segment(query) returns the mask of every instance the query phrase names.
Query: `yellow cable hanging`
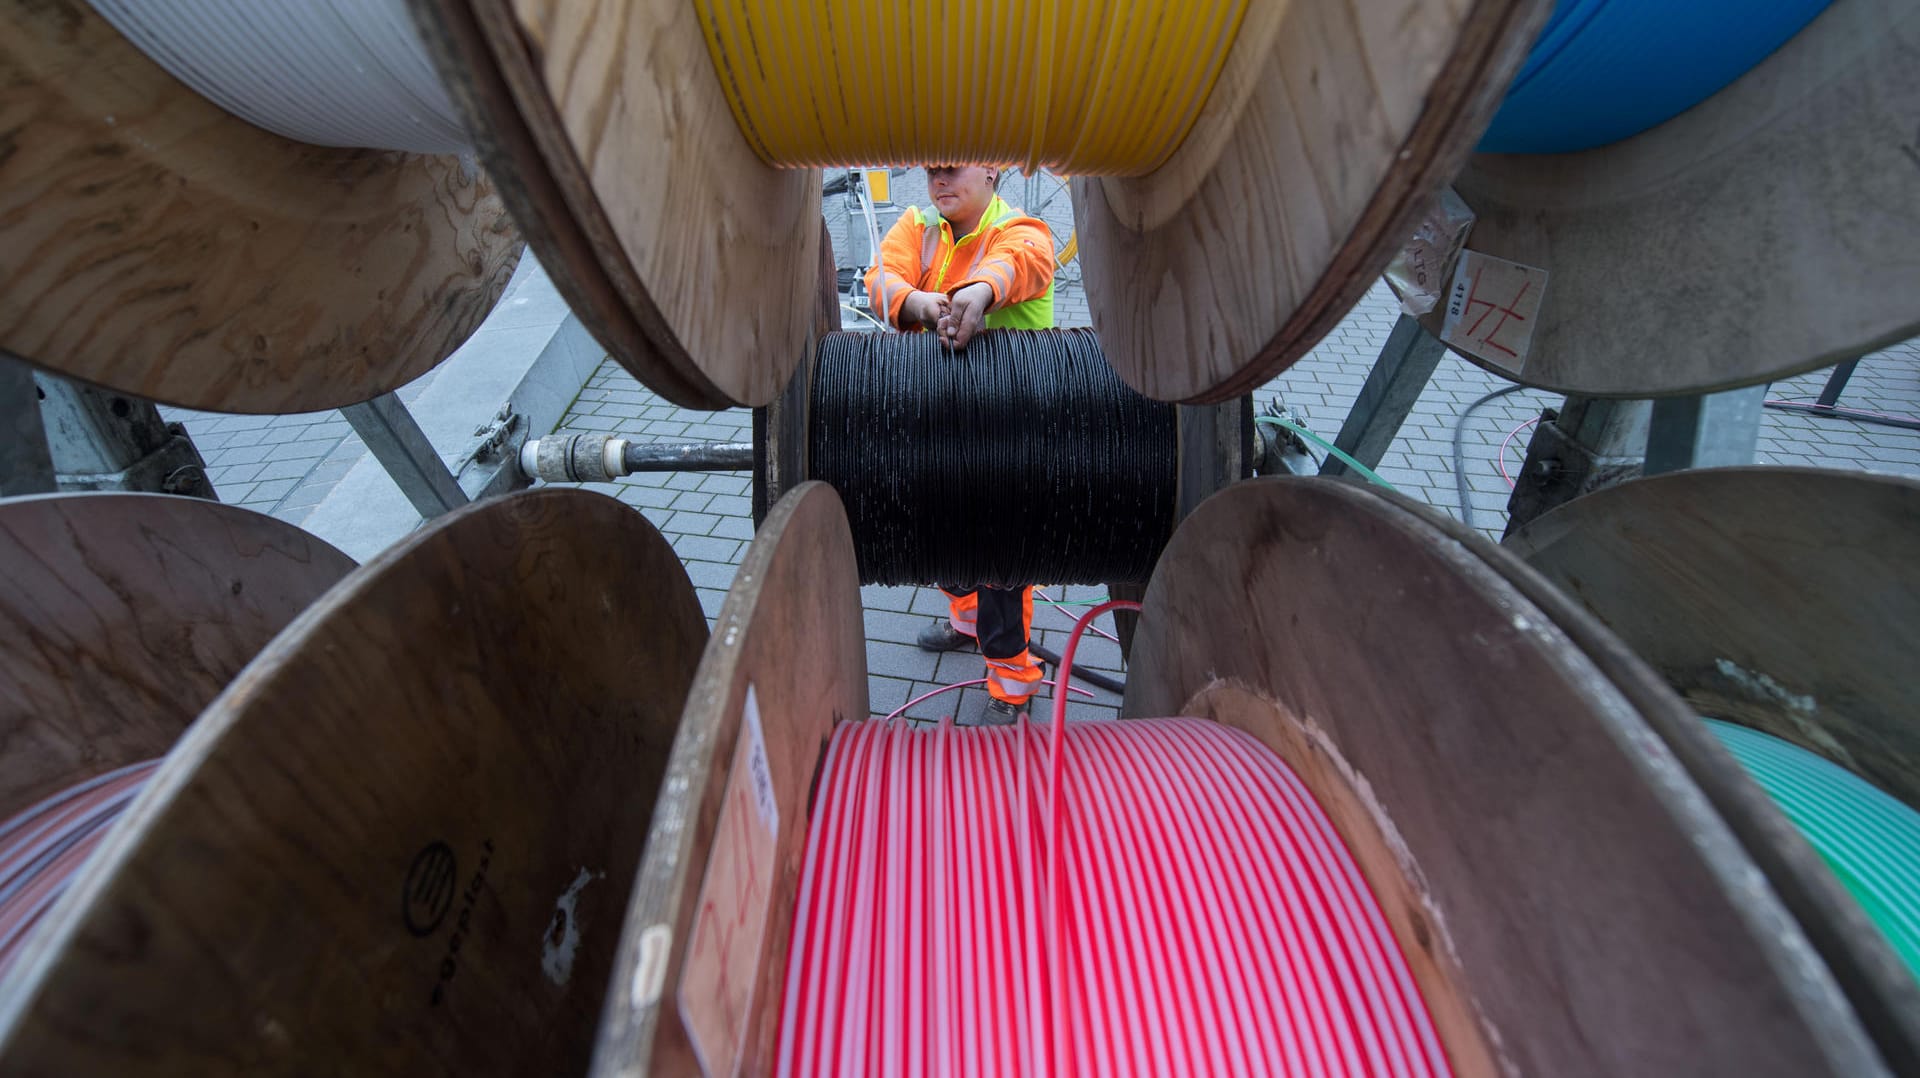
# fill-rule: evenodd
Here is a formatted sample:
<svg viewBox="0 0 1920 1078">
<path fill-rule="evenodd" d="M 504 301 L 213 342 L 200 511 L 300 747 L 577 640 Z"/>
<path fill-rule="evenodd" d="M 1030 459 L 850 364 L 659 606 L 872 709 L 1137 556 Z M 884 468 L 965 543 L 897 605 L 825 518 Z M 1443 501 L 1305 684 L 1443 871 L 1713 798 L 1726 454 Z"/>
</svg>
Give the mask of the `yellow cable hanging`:
<svg viewBox="0 0 1920 1078">
<path fill-rule="evenodd" d="M 762 159 L 779 167 L 848 167 L 865 164 L 1010 164 L 1084 175 L 1138 175 L 1160 166 L 1188 135 L 1224 66 L 1249 0 L 814 0 L 694 0 L 716 72 L 742 132 Z"/>
<path fill-rule="evenodd" d="M 1056 253 L 1056 268 L 1064 268 L 1078 256 L 1078 249 L 1077 228 L 1070 233 L 1067 243 Z"/>
</svg>

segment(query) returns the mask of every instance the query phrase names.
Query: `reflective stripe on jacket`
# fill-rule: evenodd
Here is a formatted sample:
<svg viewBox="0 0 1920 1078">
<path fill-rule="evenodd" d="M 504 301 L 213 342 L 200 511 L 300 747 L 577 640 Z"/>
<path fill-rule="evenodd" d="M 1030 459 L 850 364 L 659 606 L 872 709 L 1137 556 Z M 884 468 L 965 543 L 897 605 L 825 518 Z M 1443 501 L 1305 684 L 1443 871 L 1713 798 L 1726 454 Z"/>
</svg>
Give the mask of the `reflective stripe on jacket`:
<svg viewBox="0 0 1920 1078">
<path fill-rule="evenodd" d="M 1042 221 L 1014 209 L 996 194 L 973 231 L 955 241 L 950 224 L 935 211 L 910 207 L 894 224 L 882 242 L 882 264 L 869 271 L 866 282 L 875 307 L 885 311 L 886 321 L 898 327 L 900 309 L 909 293 L 918 290 L 950 294 L 963 286 L 984 282 L 994 290 L 993 308 L 984 319 L 988 328 L 1050 328 L 1053 324 L 1053 287 L 1054 255 L 1050 228 Z"/>
</svg>

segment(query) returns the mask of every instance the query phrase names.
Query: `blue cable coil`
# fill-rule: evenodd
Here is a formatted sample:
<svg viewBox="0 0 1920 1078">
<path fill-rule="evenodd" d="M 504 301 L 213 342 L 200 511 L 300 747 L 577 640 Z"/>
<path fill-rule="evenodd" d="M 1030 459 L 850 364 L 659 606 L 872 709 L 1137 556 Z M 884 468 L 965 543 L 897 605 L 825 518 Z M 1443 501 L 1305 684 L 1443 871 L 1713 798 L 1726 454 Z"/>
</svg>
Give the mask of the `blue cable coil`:
<svg viewBox="0 0 1920 1078">
<path fill-rule="evenodd" d="M 1605 145 L 1645 131 L 1691 108 L 1738 79 L 1799 32 L 1831 3 L 1825 0 L 1560 0 L 1478 149 L 1490 153 L 1542 154 L 1571 152 Z"/>
</svg>

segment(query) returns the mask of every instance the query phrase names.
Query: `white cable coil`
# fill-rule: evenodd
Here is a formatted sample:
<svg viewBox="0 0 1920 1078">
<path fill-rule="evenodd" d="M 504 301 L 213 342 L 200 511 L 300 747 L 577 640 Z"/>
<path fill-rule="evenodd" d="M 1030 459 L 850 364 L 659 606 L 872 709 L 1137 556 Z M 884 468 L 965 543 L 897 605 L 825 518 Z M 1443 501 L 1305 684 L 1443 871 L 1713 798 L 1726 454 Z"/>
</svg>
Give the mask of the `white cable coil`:
<svg viewBox="0 0 1920 1078">
<path fill-rule="evenodd" d="M 464 127 L 429 58 L 403 0 L 90 0 L 94 8 L 125 37 L 171 74 L 220 107 L 250 123 L 293 140 L 325 146 L 374 148 L 426 154 L 458 153 L 470 145 Z"/>
</svg>

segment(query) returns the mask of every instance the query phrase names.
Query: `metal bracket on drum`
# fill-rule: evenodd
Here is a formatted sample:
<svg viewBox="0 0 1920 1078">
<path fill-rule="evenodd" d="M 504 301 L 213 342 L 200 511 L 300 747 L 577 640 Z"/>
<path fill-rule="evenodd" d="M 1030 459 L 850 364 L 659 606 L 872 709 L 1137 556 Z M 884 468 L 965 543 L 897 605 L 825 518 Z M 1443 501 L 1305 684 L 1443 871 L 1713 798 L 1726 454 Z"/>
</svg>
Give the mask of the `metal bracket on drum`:
<svg viewBox="0 0 1920 1078">
<path fill-rule="evenodd" d="M 365 402 L 344 406 L 340 411 L 422 517 L 430 519 L 465 505 L 469 499 L 408 410 L 395 394 L 388 392 Z"/>
<path fill-rule="evenodd" d="M 1411 317 L 1400 315 L 1333 444 L 1369 468 L 1376 469 L 1447 351 L 1446 346 Z M 1337 457 L 1328 454 L 1318 473 L 1335 478 L 1347 474 L 1350 468 Z"/>
<path fill-rule="evenodd" d="M 1731 466 L 1752 463 L 1766 386 L 1754 386 L 1720 393 L 1648 400 L 1605 399 L 1571 395 L 1559 412 L 1548 411 L 1536 428 L 1509 502 L 1508 536 L 1547 511 L 1588 493 L 1635 477 L 1692 468 Z"/>
<path fill-rule="evenodd" d="M 1528 444 L 1526 457 L 1508 502 L 1508 535 L 1547 511 L 1590 492 L 1639 476 L 1645 453 L 1651 405 L 1648 401 L 1569 396 L 1561 409 L 1545 411 Z"/>
<path fill-rule="evenodd" d="M 1723 392 L 1680 397 L 1659 398 L 1653 402 L 1645 452 L 1644 474 L 1653 475 L 1683 469 L 1745 465 L 1753 463 L 1767 385 L 1763 384 Z"/>
<path fill-rule="evenodd" d="M 202 458 L 182 424 L 165 422 L 153 402 L 42 372 L 27 375 L 17 397 L 31 408 L 34 433 L 22 432 L 29 444 L 36 433 L 50 464 L 50 484 L 44 490 L 148 492 L 218 499 Z"/>
<path fill-rule="evenodd" d="M 6 433 L 0 436 L 0 497 L 55 492 L 57 486 L 40 410 L 38 393 L 31 368 L 25 362 L 0 351 L 0 430 Z"/>
</svg>

